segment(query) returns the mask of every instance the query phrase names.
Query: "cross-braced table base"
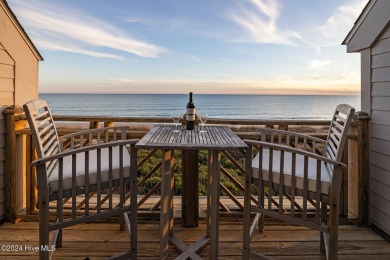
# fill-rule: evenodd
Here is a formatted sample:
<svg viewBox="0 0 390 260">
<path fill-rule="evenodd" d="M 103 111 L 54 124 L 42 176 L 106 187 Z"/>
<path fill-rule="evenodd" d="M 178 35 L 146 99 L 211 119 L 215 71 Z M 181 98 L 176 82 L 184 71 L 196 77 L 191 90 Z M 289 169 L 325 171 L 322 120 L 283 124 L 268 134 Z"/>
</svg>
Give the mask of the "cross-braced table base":
<svg viewBox="0 0 390 260">
<path fill-rule="evenodd" d="M 161 182 L 161 200 L 160 223 L 160 235 L 161 239 L 160 244 L 160 258 L 164 259 L 168 257 L 168 243 L 171 243 L 181 254 L 175 259 L 186 259 L 190 257 L 192 259 L 203 259 L 196 254 L 201 251 L 205 246 L 210 245 L 210 259 L 218 259 L 218 244 L 219 222 L 219 210 L 220 170 L 220 152 L 217 150 L 209 150 L 208 155 L 208 178 L 207 183 L 208 187 L 207 204 L 207 214 L 206 235 L 195 243 L 191 245 L 187 245 L 173 233 L 173 226 L 174 222 L 173 215 L 173 190 L 174 186 L 173 175 L 173 167 L 174 161 L 173 154 L 173 150 L 166 149 L 162 151 L 162 160 L 161 173 L 162 177 Z"/>
</svg>

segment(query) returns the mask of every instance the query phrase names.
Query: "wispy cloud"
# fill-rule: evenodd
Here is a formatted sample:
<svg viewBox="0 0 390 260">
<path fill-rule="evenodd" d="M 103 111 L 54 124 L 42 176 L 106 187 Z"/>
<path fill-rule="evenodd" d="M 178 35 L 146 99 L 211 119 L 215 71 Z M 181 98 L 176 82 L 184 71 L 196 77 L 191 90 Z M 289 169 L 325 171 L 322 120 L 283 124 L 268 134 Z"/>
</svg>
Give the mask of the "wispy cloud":
<svg viewBox="0 0 390 260">
<path fill-rule="evenodd" d="M 279 0 L 246 0 L 240 4 L 240 6 L 234 9 L 229 9 L 227 14 L 229 19 L 244 29 L 247 35 L 239 39 L 241 41 L 252 41 L 262 43 L 273 43 L 278 44 L 293 45 L 294 43 L 293 39 L 301 37 L 297 32 L 283 30 L 278 27 L 277 23 L 280 13 L 281 6 Z"/>
<path fill-rule="evenodd" d="M 308 62 L 307 70 L 308 69 L 315 69 L 322 68 L 330 64 L 332 62 L 329 60 L 312 60 Z"/>
<path fill-rule="evenodd" d="M 324 24 L 319 26 L 319 28 L 314 28 L 315 31 L 319 32 L 319 36 L 317 33 L 317 39 L 321 42 L 319 43 L 321 46 L 336 45 L 340 45 L 342 41 L 352 27 L 355 21 L 363 9 L 366 4 L 367 4 L 368 0 L 350 0 L 345 4 L 338 6 L 333 13 L 327 20 Z"/>
<path fill-rule="evenodd" d="M 24 1 L 16 0 L 11 4 L 19 19 L 21 19 L 32 36 L 35 42 L 40 43 L 38 47 L 44 49 L 79 53 L 96 57 L 120 59 L 119 55 L 107 53 L 111 50 L 126 52 L 142 57 L 155 58 L 166 52 L 164 48 L 130 37 L 127 33 L 116 28 L 109 23 L 101 19 L 93 17 L 86 13 L 61 6 L 61 8 Z M 95 50 L 103 47 L 105 51 Z"/>
</svg>

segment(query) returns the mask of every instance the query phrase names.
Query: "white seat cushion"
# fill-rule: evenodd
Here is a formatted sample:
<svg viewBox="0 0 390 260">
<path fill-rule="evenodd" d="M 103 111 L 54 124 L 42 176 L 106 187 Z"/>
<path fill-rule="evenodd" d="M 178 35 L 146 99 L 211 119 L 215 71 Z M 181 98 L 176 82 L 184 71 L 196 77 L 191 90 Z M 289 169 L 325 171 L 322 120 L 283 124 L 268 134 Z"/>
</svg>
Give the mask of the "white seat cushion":
<svg viewBox="0 0 390 260">
<path fill-rule="evenodd" d="M 309 158 L 308 163 L 308 190 L 316 193 L 316 178 L 317 160 Z M 296 157 L 296 188 L 303 189 L 304 175 L 304 156 L 297 154 Z M 291 176 L 292 168 L 292 154 L 288 152 L 284 152 L 284 185 L 290 187 L 292 178 Z M 280 182 L 280 160 L 281 152 L 273 149 L 273 162 L 272 166 L 273 178 L 273 182 L 279 184 Z M 330 180 L 329 175 L 324 163 L 321 161 L 321 194 L 329 194 L 330 190 Z M 269 149 L 263 149 L 263 174 L 262 178 L 265 182 L 269 180 Z M 252 160 L 252 178 L 259 179 L 259 154 Z"/>
<path fill-rule="evenodd" d="M 63 158 L 63 189 L 66 190 L 72 189 L 72 156 L 68 156 Z M 85 153 L 80 153 L 76 155 L 76 181 L 77 187 L 83 187 L 85 184 Z M 89 152 L 89 184 L 97 184 L 97 150 L 93 150 Z M 107 182 L 109 178 L 109 148 L 102 148 L 101 151 L 101 182 Z M 112 148 L 112 180 L 119 179 L 120 175 L 119 168 L 120 146 L 116 146 Z M 49 178 L 49 185 L 50 191 L 58 191 L 58 170 L 59 166 L 57 162 L 57 164 Z M 123 147 L 123 158 L 124 176 L 125 178 L 130 176 L 130 172 L 128 167 L 130 166 L 130 156 L 126 148 L 127 147 Z"/>
</svg>

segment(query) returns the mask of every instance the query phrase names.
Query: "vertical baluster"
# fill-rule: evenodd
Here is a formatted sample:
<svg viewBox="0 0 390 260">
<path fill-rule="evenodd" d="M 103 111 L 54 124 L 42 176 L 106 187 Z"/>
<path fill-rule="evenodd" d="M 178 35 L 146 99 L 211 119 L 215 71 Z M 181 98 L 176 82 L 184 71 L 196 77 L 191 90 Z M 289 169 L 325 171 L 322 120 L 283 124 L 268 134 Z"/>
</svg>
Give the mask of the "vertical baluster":
<svg viewBox="0 0 390 260">
<path fill-rule="evenodd" d="M 258 207 L 262 209 L 266 208 L 265 207 L 265 196 L 264 191 L 265 193 L 263 170 L 263 152 L 264 154 L 263 146 L 260 146 L 259 153 L 259 171 L 258 188 L 257 193 L 258 191 Z M 261 233 L 264 229 L 264 214 L 261 214 L 261 216 L 259 222 L 260 231 Z"/>
<path fill-rule="evenodd" d="M 89 151 L 86 151 L 85 154 L 85 187 L 84 192 L 85 196 L 85 215 L 88 216 L 89 214 L 89 181 L 90 183 L 89 176 L 90 171 L 89 166 Z"/>
<path fill-rule="evenodd" d="M 279 189 L 279 213 L 282 214 L 283 212 L 283 202 L 284 180 L 284 150 L 281 150 L 280 153 L 280 172 Z"/>
<path fill-rule="evenodd" d="M 58 220 L 60 223 L 63 222 L 63 208 L 64 204 L 63 191 L 63 158 L 59 158 L 58 161 L 58 190 L 57 209 L 57 214 Z M 56 244 L 57 247 L 61 247 L 62 245 L 62 229 L 59 229 Z"/>
<path fill-rule="evenodd" d="M 77 184 L 76 177 L 76 156 L 74 153 L 72 156 L 72 218 L 75 219 L 76 219 L 76 200 L 77 196 L 76 191 Z"/>
<path fill-rule="evenodd" d="M 113 209 L 112 208 L 112 178 L 113 180 L 112 171 L 112 166 L 113 156 L 112 147 L 109 147 L 109 210 Z"/>
<path fill-rule="evenodd" d="M 303 219 L 306 220 L 307 218 L 307 209 L 308 191 L 308 157 L 306 156 L 304 156 L 304 172 L 303 189 Z"/>
<path fill-rule="evenodd" d="M 97 178 L 96 182 L 97 188 L 97 213 L 100 213 L 101 211 L 101 149 L 97 149 L 97 162 L 96 160 L 97 166 Z"/>
<path fill-rule="evenodd" d="M 321 173 L 322 175 L 321 168 L 321 161 L 319 160 L 317 160 L 316 175 L 316 201 L 315 205 L 316 209 L 316 218 L 315 216 L 316 222 L 317 224 L 321 224 L 321 197 L 320 199 L 321 193 Z"/>
<path fill-rule="evenodd" d="M 292 172 L 291 177 L 291 213 L 290 213 L 293 218 L 295 214 L 295 202 L 296 184 L 296 154 L 294 153 L 293 154 L 292 152 L 291 174 Z"/>
<path fill-rule="evenodd" d="M 271 210 L 272 208 L 272 199 L 273 187 L 272 183 L 273 179 L 273 153 L 274 151 L 271 147 L 269 150 L 269 163 L 268 180 L 268 209 Z"/>
</svg>

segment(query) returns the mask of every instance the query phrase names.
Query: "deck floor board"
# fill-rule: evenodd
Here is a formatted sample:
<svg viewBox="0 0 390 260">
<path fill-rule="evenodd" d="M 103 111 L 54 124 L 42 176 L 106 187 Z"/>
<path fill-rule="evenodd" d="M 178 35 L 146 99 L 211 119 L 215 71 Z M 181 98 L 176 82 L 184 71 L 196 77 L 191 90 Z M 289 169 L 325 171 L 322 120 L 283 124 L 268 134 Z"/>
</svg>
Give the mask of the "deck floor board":
<svg viewBox="0 0 390 260">
<path fill-rule="evenodd" d="M 125 251 L 129 242 L 127 232 L 119 230 L 118 223 L 92 223 L 71 227 L 64 230 L 63 247 L 54 252 L 53 259 L 101 259 Z M 255 234 L 251 247 L 275 259 L 325 259 L 319 251 L 319 232 L 304 228 L 285 225 L 271 225 L 266 227 L 265 234 Z M 390 259 L 390 243 L 384 240 L 377 234 L 367 227 L 359 227 L 351 225 L 340 225 L 339 259 Z M 5 245 L 32 246 L 38 246 L 38 222 L 21 222 L 16 224 L 5 223 L 0 228 L 0 244 Z M 220 226 L 220 236 L 219 251 L 220 259 L 241 259 L 242 237 L 242 222 L 222 222 Z M 139 259 L 158 259 L 159 237 L 159 224 L 155 223 L 141 223 L 138 228 L 139 248 Z M 187 243 L 193 243 L 204 234 L 205 226 L 202 222 L 198 228 L 182 228 L 179 223 L 174 227 L 176 235 Z M 24 250 L 15 252 L 0 251 L 0 259 L 23 259 L 29 257 L 33 259 L 37 258 L 37 252 Z M 169 259 L 174 259 L 179 253 L 171 246 Z M 199 254 L 206 259 L 208 255 L 208 246 Z"/>
</svg>

